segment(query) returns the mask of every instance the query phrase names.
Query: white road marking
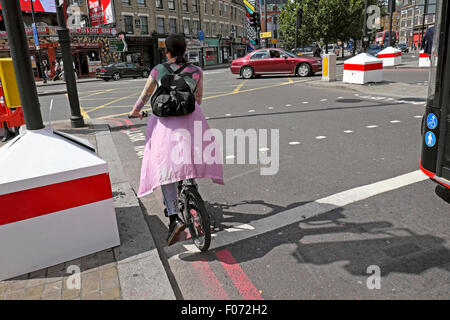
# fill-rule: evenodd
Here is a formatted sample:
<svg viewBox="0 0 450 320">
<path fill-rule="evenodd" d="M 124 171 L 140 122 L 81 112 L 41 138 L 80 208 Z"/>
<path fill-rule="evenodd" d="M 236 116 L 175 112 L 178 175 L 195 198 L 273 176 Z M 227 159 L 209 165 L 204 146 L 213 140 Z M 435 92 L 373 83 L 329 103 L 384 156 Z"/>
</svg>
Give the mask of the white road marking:
<svg viewBox="0 0 450 320">
<path fill-rule="evenodd" d="M 319 101 L 324 102 L 328 100 L 329 99 L 322 99 Z"/>
<path fill-rule="evenodd" d="M 289 104 L 284 105 L 287 107 L 291 107 L 293 105 Z"/>
<path fill-rule="evenodd" d="M 336 99 L 343 99 L 345 97 L 339 97 Z"/>
<path fill-rule="evenodd" d="M 268 107 L 269 110 L 273 110 L 275 108 L 273 107 Z"/>
<path fill-rule="evenodd" d="M 269 148 L 259 148 L 260 153 L 261 152 L 264 152 L 270 150 Z"/>
<path fill-rule="evenodd" d="M 377 125 L 370 125 L 365 127 L 370 129 L 371 128 L 375 128 L 379 126 Z"/>
<path fill-rule="evenodd" d="M 414 118 L 422 119 L 424 117 L 422 116 L 414 116 Z"/>
<path fill-rule="evenodd" d="M 301 143 L 302 142 L 296 141 L 292 141 L 288 143 L 290 144 L 288 145 L 297 145 Z"/>
<path fill-rule="evenodd" d="M 230 155 L 226 156 L 226 159 L 234 159 L 235 157 L 235 155 Z"/>
<path fill-rule="evenodd" d="M 385 100 L 392 101 L 395 99 L 393 98 L 388 98 Z"/>
<path fill-rule="evenodd" d="M 308 104 L 310 102 L 307 101 L 305 101 L 301 103 L 305 104 Z"/>
<path fill-rule="evenodd" d="M 231 114 L 225 114 L 225 116 L 231 116 Z"/>
<path fill-rule="evenodd" d="M 349 130 L 345 130 L 344 133 L 352 133 L 355 131 Z"/>
<path fill-rule="evenodd" d="M 360 96 L 360 94 L 356 93 L 357 94 L 353 94 L 356 96 Z"/>
<path fill-rule="evenodd" d="M 326 139 L 326 136 L 318 136 L 314 138 L 317 139 L 319 140 L 322 139 Z"/>
<path fill-rule="evenodd" d="M 402 121 L 397 120 L 394 120 L 390 121 L 390 123 L 399 123 Z"/>
<path fill-rule="evenodd" d="M 251 113 L 255 112 L 255 110 L 251 109 L 253 110 L 250 110 L 247 112 Z"/>
<path fill-rule="evenodd" d="M 305 220 L 360 201 L 388 192 L 402 188 L 429 179 L 419 169 L 399 176 L 343 191 L 291 209 L 286 210 L 270 216 L 245 224 L 234 227 L 231 231 L 219 231 L 211 245 L 210 250 L 222 247 L 226 247 L 231 244 L 261 235 L 291 225 L 296 224 Z M 187 240 L 169 247 L 165 247 L 164 250 L 169 257 L 175 257 L 182 253 L 199 252 L 192 244 L 187 243 L 191 240 Z M 243 228 L 246 232 L 233 232 Z"/>
</svg>

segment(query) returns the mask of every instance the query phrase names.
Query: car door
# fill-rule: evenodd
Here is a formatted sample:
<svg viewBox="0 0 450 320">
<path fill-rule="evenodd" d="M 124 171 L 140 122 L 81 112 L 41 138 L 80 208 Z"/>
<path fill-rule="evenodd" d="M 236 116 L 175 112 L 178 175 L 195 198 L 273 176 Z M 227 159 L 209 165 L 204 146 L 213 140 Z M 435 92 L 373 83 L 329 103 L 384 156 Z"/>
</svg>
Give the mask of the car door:
<svg viewBox="0 0 450 320">
<path fill-rule="evenodd" d="M 139 72 L 139 68 L 134 64 L 131 63 L 127 63 L 127 71 L 129 76 L 132 77 L 140 76 Z"/>
<path fill-rule="evenodd" d="M 260 74 L 267 73 L 269 70 L 270 63 L 271 63 L 269 54 L 268 50 L 259 50 L 254 53 L 250 58 L 250 64 L 254 70 L 255 74 Z"/>
<path fill-rule="evenodd" d="M 114 70 L 115 68 L 114 72 L 118 72 L 121 76 L 121 77 L 125 77 L 127 76 L 126 73 L 126 63 L 118 63 L 114 65 Z"/>
</svg>

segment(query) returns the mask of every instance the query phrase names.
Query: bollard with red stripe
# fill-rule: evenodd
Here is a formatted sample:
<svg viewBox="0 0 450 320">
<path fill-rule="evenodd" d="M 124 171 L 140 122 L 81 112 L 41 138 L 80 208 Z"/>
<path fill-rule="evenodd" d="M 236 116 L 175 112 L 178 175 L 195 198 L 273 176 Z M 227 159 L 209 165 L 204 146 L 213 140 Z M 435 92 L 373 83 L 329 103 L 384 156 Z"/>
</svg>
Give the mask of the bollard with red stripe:
<svg viewBox="0 0 450 320">
<path fill-rule="evenodd" d="M 378 53 L 377 57 L 383 61 L 383 67 L 400 65 L 402 62 L 402 55 L 401 50 L 396 49 L 391 46 L 389 46 Z"/>
<path fill-rule="evenodd" d="M 425 53 L 421 52 L 420 54 L 419 52 L 419 67 L 429 67 L 431 66 L 431 62 L 430 55 L 429 55 Z"/>
<path fill-rule="evenodd" d="M 383 62 L 382 60 L 365 53 L 362 53 L 350 59 L 349 59 L 344 62 L 344 71 L 343 82 L 347 83 L 364 84 L 370 82 L 382 82 L 382 76 Z"/>
<path fill-rule="evenodd" d="M 95 151 L 88 141 L 56 131 L 45 128 L 40 130 L 25 131 L 0 149 L 0 281 L 78 258 L 86 255 L 120 245 L 119 236 L 107 163 L 96 155 Z"/>
</svg>

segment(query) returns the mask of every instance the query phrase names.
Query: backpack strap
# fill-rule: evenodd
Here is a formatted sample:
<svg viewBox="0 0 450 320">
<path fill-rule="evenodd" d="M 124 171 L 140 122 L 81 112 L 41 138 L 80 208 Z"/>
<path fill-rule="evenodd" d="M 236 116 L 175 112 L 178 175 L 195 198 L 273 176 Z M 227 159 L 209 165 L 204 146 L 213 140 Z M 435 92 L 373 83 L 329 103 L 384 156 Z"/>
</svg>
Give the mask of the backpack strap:
<svg viewBox="0 0 450 320">
<path fill-rule="evenodd" d="M 184 70 L 188 65 L 189 64 L 185 64 L 183 65 L 175 71 L 169 66 L 173 65 L 169 63 L 163 63 L 163 66 L 172 74 L 178 74 Z"/>
</svg>

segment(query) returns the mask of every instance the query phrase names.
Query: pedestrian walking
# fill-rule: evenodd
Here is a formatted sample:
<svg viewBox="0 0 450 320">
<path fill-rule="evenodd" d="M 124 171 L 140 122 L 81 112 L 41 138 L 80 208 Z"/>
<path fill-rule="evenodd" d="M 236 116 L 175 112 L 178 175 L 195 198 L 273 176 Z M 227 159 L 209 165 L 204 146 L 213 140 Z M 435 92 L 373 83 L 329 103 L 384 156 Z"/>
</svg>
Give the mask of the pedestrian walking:
<svg viewBox="0 0 450 320">
<path fill-rule="evenodd" d="M 44 60 L 43 63 L 43 82 L 46 83 L 47 83 L 48 79 L 49 79 L 49 75 L 50 67 L 47 60 Z"/>
<path fill-rule="evenodd" d="M 199 161 L 198 154 L 204 155 L 205 149 L 215 146 L 216 160 L 219 151 L 221 157 L 220 147 L 214 138 L 213 142 L 206 142 L 202 141 L 198 145 L 198 139 L 194 139 L 194 124 L 196 133 L 201 135 L 200 139 L 211 132 L 200 107 L 203 95 L 203 73 L 201 68 L 187 63 L 184 57 L 187 45 L 183 35 L 171 35 L 165 39 L 165 53 L 169 63 L 160 64 L 153 68 L 142 92 L 129 115 L 142 118 L 141 110 L 153 94 L 157 96 L 161 89 L 166 89 L 168 85 L 168 79 L 183 79 L 189 86 L 193 95 L 193 112 L 181 115 L 164 117 L 153 114 L 149 119 L 146 132 L 146 142 L 142 164 L 138 197 L 142 197 L 154 191 L 157 187 L 161 186 L 165 208 L 165 214 L 169 219 L 169 233 L 167 239 L 168 246 L 175 243 L 179 234 L 187 227 L 178 216 L 177 182 L 188 179 L 201 178 L 211 178 L 214 183 L 223 184 L 223 176 L 222 161 L 208 161 L 203 155 Z M 170 99 L 179 98 L 178 92 L 170 91 Z M 183 150 L 181 157 L 173 157 L 179 154 L 178 150 Z M 154 113 L 158 105 L 152 104 Z"/>
<path fill-rule="evenodd" d="M 431 55 L 431 54 L 433 43 L 434 29 L 434 25 L 433 27 L 428 28 L 422 40 L 421 46 L 424 51 L 425 54 Z"/>
<path fill-rule="evenodd" d="M 314 57 L 320 57 L 321 55 L 321 49 L 320 47 L 316 42 L 315 46 L 314 51 L 313 55 L 314 53 Z"/>
<path fill-rule="evenodd" d="M 54 67 L 55 75 L 53 79 L 53 81 L 55 81 L 59 79 L 60 79 L 60 77 L 62 70 L 61 64 L 59 60 L 56 60 L 55 64 L 54 62 Z"/>
</svg>

